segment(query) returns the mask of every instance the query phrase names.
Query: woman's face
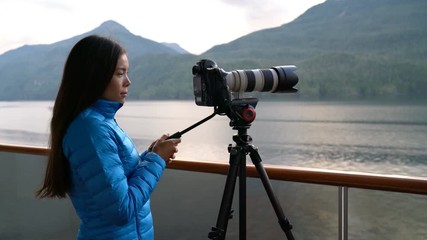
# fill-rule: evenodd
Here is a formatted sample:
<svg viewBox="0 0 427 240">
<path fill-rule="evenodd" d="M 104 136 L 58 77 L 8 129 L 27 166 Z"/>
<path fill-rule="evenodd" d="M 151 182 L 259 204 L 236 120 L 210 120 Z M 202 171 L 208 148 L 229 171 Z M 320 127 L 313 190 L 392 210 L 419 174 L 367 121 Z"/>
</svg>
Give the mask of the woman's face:
<svg viewBox="0 0 427 240">
<path fill-rule="evenodd" d="M 128 89 L 131 83 L 130 78 L 129 80 L 128 73 L 129 65 L 128 58 L 126 54 L 122 54 L 119 58 L 117 62 L 115 71 L 107 87 L 104 92 L 102 97 L 107 100 L 109 100 L 124 103 L 126 98 L 128 94 Z"/>
</svg>

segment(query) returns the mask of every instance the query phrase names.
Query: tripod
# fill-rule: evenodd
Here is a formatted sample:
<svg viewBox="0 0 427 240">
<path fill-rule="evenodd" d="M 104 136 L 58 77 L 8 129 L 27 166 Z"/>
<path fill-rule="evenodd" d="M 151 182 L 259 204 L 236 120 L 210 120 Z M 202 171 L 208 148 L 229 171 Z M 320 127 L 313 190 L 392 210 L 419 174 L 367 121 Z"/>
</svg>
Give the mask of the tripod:
<svg viewBox="0 0 427 240">
<path fill-rule="evenodd" d="M 226 114 L 230 119 L 230 126 L 237 130 L 239 134 L 232 136 L 236 146 L 229 145 L 228 150 L 230 154 L 230 167 L 227 177 L 221 204 L 216 225 L 208 235 L 209 239 L 216 240 L 224 240 L 226 235 L 228 221 L 232 214 L 231 208 L 237 176 L 239 175 L 239 240 L 246 240 L 246 155 L 250 155 L 252 161 L 261 179 L 271 203 L 278 218 L 278 221 L 288 240 L 295 240 L 291 231 L 292 227 L 289 221 L 285 216 L 279 203 L 273 192 L 272 187 L 267 174 L 262 164 L 261 158 L 256 148 L 252 144 L 252 137 L 246 133 L 255 118 L 256 113 L 254 109 L 257 103 L 258 99 L 254 98 L 245 98 L 243 99 L 234 99 L 225 107 L 216 107 L 214 113 L 189 127 L 172 135 L 168 138 L 179 138 L 185 133 L 191 130 L 212 118 L 216 115 Z"/>
<path fill-rule="evenodd" d="M 233 136 L 233 139 L 236 144 L 235 146 L 229 145 L 228 150 L 230 154 L 230 158 L 229 162 L 230 166 L 227 177 L 221 204 L 216 225 L 208 235 L 209 239 L 217 240 L 221 240 L 225 239 L 227 229 L 228 221 L 231 217 L 232 213 L 231 209 L 237 176 L 239 174 L 239 240 L 246 240 L 246 156 L 248 153 L 261 179 L 278 219 L 279 224 L 289 240 L 294 240 L 291 230 L 292 226 L 285 216 L 279 203 L 273 192 L 272 187 L 267 174 L 262 164 L 261 158 L 256 148 L 251 144 L 252 140 L 251 136 L 246 133 L 255 117 L 255 111 L 249 104 L 242 105 L 238 104 L 236 108 L 233 108 L 233 114 L 229 115 L 231 120 L 230 125 L 234 129 L 238 131 L 238 134 Z"/>
</svg>

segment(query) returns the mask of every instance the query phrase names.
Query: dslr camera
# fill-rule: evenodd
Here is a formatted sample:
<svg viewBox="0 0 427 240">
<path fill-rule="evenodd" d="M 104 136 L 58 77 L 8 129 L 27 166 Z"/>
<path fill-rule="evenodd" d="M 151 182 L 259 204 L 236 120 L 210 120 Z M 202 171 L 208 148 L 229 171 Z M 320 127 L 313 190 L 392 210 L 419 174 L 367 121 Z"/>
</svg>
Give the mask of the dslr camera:
<svg viewBox="0 0 427 240">
<path fill-rule="evenodd" d="M 196 104 L 200 106 L 212 106 L 221 109 L 226 108 L 231 102 L 233 97 L 239 98 L 240 93 L 256 91 L 262 92 L 283 93 L 292 93 L 298 91 L 294 87 L 298 82 L 298 77 L 295 73 L 296 67 L 292 65 L 279 66 L 268 69 L 238 70 L 227 72 L 217 66 L 213 60 L 206 59 L 202 59 L 194 65 L 192 69 L 193 77 L 193 84 L 195 100 Z"/>
</svg>

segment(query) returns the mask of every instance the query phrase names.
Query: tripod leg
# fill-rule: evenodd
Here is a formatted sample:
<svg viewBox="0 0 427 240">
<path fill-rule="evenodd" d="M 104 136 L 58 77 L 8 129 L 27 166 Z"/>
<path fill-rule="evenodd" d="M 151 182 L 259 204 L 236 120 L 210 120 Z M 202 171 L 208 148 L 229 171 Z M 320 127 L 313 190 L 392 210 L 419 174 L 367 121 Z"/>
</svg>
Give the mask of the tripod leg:
<svg viewBox="0 0 427 240">
<path fill-rule="evenodd" d="M 267 174 L 261 162 L 262 161 L 260 156 L 257 150 L 252 146 L 249 147 L 250 155 L 251 159 L 257 170 L 258 174 L 259 174 L 263 184 L 271 203 L 278 218 L 279 222 L 279 224 L 287 237 L 288 240 L 294 240 L 294 238 L 292 232 L 291 233 L 292 226 L 289 221 L 285 216 L 279 202 L 278 201 L 273 192 L 272 187 Z"/>
<path fill-rule="evenodd" d="M 236 180 L 238 173 L 241 156 L 241 151 L 236 151 L 236 147 L 229 147 L 230 157 L 230 166 L 226 181 L 226 182 L 222 199 L 220 209 L 217 220 L 216 227 L 213 227 L 211 232 L 208 234 L 209 239 L 220 240 L 225 239 L 227 229 L 228 221 L 231 216 L 231 209 L 235 188 Z"/>
<path fill-rule="evenodd" d="M 240 165 L 239 170 L 240 168 L 239 175 L 239 240 L 245 240 L 246 238 L 246 153 L 244 154 L 240 154 Z"/>
</svg>

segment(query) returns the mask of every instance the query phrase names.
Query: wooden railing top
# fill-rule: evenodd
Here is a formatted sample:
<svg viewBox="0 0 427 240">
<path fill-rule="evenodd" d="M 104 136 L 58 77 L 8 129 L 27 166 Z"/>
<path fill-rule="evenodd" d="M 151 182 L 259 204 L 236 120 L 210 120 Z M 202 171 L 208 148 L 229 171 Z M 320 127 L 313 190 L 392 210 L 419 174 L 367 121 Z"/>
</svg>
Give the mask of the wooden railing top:
<svg viewBox="0 0 427 240">
<path fill-rule="evenodd" d="M 46 147 L 25 146 L 21 145 L 14 145 L 0 144 L 0 152 L 8 152 L 19 153 L 37 155 L 47 155 L 49 151 L 50 150 Z"/>
<path fill-rule="evenodd" d="M 427 178 L 390 175 L 375 174 L 355 172 L 295 167 L 265 165 L 264 167 L 270 179 L 275 180 L 296 182 L 317 184 L 358 188 L 398 192 L 420 194 L 427 195 Z M 228 174 L 229 165 L 227 163 L 175 160 L 167 166 L 170 169 L 221 174 Z M 0 144 L 0 152 L 10 152 L 23 154 L 44 155 L 48 154 L 49 149 L 45 147 L 19 146 L 17 145 L 4 145 Z M 258 177 L 256 169 L 253 165 L 247 165 L 247 173 L 249 177 Z"/>
</svg>

